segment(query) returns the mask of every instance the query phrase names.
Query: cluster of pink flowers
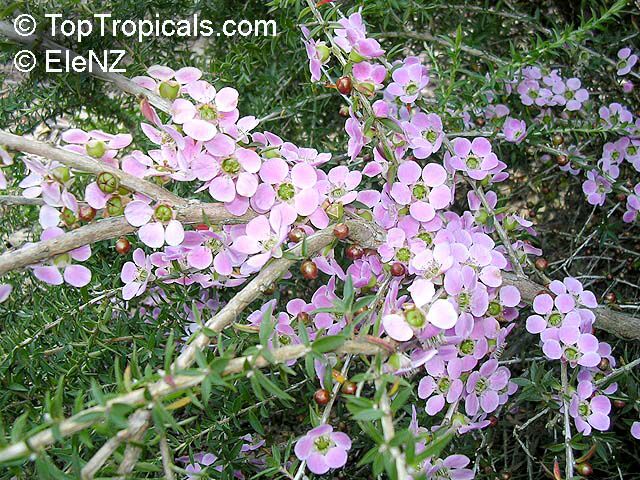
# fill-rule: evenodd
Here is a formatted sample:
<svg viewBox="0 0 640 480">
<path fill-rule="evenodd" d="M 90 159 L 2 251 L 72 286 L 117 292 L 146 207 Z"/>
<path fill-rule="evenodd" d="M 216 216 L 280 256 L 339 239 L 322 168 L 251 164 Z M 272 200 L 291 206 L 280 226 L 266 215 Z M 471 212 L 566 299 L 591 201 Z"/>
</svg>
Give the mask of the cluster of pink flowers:
<svg viewBox="0 0 640 480">
<path fill-rule="evenodd" d="M 595 296 L 591 291 L 585 290 L 580 282 L 569 276 L 562 281 L 554 280 L 549 284 L 549 293 L 541 293 L 536 296 L 533 303 L 534 314 L 527 318 L 526 327 L 531 334 L 539 334 L 545 356 L 551 360 L 559 360 L 572 368 L 577 368 L 577 385 L 570 397 L 569 414 L 573 417 L 577 430 L 584 435 L 590 435 L 593 429 L 604 431 L 608 429 L 610 424 L 609 414 L 611 409 L 611 403 L 607 396 L 617 391 L 617 385 L 613 383 L 601 390 L 596 382 L 608 374 L 615 365 L 615 360 L 611 354 L 611 348 L 609 344 L 600 341 L 592 334 L 595 317 L 593 310 L 598 306 Z"/>
<path fill-rule="evenodd" d="M 67 148 L 133 175 L 162 184 L 185 182 L 225 207 L 232 217 L 252 211 L 257 215 L 244 225 L 184 227 L 177 208 L 123 188 L 114 175 L 104 172 L 89 183 L 80 202 L 73 193 L 74 173 L 59 163 L 25 160 L 31 174 L 20 183 L 26 197 L 44 197 L 40 218 L 44 241 L 63 234 L 60 224 L 71 228 L 80 218 L 82 202 L 109 215 L 123 215 L 152 254 L 138 247 L 121 270 L 123 300 L 140 302 L 140 308 L 155 316 L 163 284 L 197 285 L 204 289 L 239 286 L 274 258 L 281 258 L 293 243 L 289 235 L 295 227 L 310 235 L 348 216 L 361 216 L 375 222 L 387 235 L 377 250 L 361 251 L 346 268 L 336 260 L 334 249 L 325 249 L 311 260 L 327 278 L 308 300 L 294 297 L 279 309 L 275 298 L 247 316 L 247 324 L 256 328 L 270 315 L 274 325 L 269 346 L 301 344 L 301 330 L 310 340 L 342 333 L 353 319 L 328 310 L 338 302 L 337 284 L 350 278 L 356 299 L 375 291 L 384 294 L 377 335 L 399 343 L 398 351 L 387 360 L 385 371 L 396 376 L 419 372 L 418 395 L 430 417 L 443 416 L 447 406 L 460 415 L 460 435 L 490 425 L 489 415 L 496 413 L 518 389 L 507 367 L 498 363 L 522 304 L 519 290 L 503 282 L 503 273 L 516 269 L 512 262 L 542 253 L 518 234 L 536 235 L 532 223 L 516 215 L 493 212 L 499 196 L 490 188 L 508 178 L 507 167 L 486 137 L 446 139 L 441 116 L 425 110 L 424 97 L 430 84 L 428 68 L 415 56 L 389 64 L 381 58 L 384 52 L 377 41 L 368 37 L 359 11 L 337 22 L 327 42 L 314 40 L 307 29 L 303 30 L 312 81 L 319 81 L 334 56 L 345 63 L 343 72 L 372 108 L 366 114 L 351 106 L 344 128 L 349 138 L 347 155 L 354 164 L 359 157 L 370 157 L 361 170 L 344 165 L 325 168 L 332 155 L 286 142 L 272 132 L 253 132 L 259 123 L 254 116 L 240 117 L 237 90 L 227 86 L 219 88 L 202 79 L 202 71 L 189 67 L 178 70 L 156 65 L 135 82 L 171 101 L 171 112 L 164 121 L 149 103 L 142 102 L 143 132 L 156 147 L 146 152 L 129 149 L 131 135 L 72 129 L 62 136 Z M 577 368 L 578 385 L 570 400 L 570 412 L 580 433 L 608 429 L 610 404 L 607 396 L 617 389 L 614 383 L 601 391 L 595 382 L 616 365 L 609 346 L 592 336 L 596 297 L 573 278 L 552 282 L 548 292 L 537 296 L 525 327 L 530 333 L 539 334 L 545 356 Z M 630 112 L 617 103 L 599 111 L 603 124 L 630 129 L 627 135 L 604 147 L 598 171 L 590 170 L 583 188 L 590 204 L 603 205 L 624 160 L 640 171 L 640 145 Z M 570 112 L 579 110 L 590 95 L 577 78 L 563 79 L 558 72 L 527 66 L 514 84 L 524 106 L 561 107 Z M 328 424 L 321 424 L 296 441 L 295 454 L 313 473 L 322 474 L 345 465 L 352 440 Z M 33 267 L 35 277 L 50 284 L 88 285 L 92 273 L 80 264 L 92 255 L 88 245 Z M 426 459 L 422 471 L 432 478 L 473 478 L 466 456 Z M 506 140 L 517 144 L 527 136 L 527 123 L 510 116 L 508 107 L 496 103 L 485 111 L 487 118 L 500 119 Z M 207 468 L 221 471 L 214 454 L 204 453 L 180 460 L 193 477 Z M 467 188 L 468 182 L 488 190 L 482 195 L 470 189 L 467 193 L 468 208 L 459 214 L 451 209 L 457 190 Z M 634 221 L 640 208 L 640 183 L 628 197 L 625 221 Z M 490 216 L 516 237 L 509 250 L 492 239 L 496 227 Z M 216 309 L 217 302 L 203 294 L 197 308 Z M 324 383 L 326 365 L 316 361 L 319 382 Z M 380 191 L 362 188 L 371 181 L 384 183 Z M 6 288 L 0 287 L 0 302 L 6 297 Z"/>
<path fill-rule="evenodd" d="M 524 106 L 536 106 L 540 108 L 563 106 L 568 111 L 576 111 L 580 110 L 589 97 L 588 91 L 582 87 L 580 79 L 574 77 L 572 78 L 564 79 L 557 70 L 546 71 L 536 66 L 522 68 L 518 77 L 514 82 L 515 90 Z M 508 84 L 508 90 L 514 87 Z"/>
</svg>

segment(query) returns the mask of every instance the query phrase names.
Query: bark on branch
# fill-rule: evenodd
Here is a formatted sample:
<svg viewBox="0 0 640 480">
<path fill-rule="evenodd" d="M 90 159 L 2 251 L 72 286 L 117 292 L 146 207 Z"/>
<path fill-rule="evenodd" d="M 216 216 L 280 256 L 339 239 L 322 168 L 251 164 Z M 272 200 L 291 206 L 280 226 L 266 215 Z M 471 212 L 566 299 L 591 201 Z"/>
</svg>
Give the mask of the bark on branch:
<svg viewBox="0 0 640 480">
<path fill-rule="evenodd" d="M 165 189 L 151 182 L 139 178 L 87 156 L 47 144 L 43 142 L 12 134 L 0 129 L 0 145 L 22 152 L 41 156 L 48 159 L 57 161 L 69 167 L 85 172 L 96 174 L 107 172 L 117 177 L 122 185 L 130 190 L 142 193 L 158 201 L 167 202 L 173 205 L 185 205 L 186 201 Z"/>
<path fill-rule="evenodd" d="M 13 270 L 17 270 L 67 252 L 82 246 L 132 233 L 137 229 L 130 225 L 123 215 L 96 221 L 66 233 L 54 239 L 38 242 L 30 246 L 6 252 L 0 256 L 0 276 Z M 245 223 L 255 216 L 251 211 L 242 216 L 232 216 L 222 204 L 207 203 L 203 204 L 193 202 L 185 206 L 176 208 L 177 218 L 184 224 L 202 223 L 206 217 L 213 224 L 223 225 Z"/>
</svg>

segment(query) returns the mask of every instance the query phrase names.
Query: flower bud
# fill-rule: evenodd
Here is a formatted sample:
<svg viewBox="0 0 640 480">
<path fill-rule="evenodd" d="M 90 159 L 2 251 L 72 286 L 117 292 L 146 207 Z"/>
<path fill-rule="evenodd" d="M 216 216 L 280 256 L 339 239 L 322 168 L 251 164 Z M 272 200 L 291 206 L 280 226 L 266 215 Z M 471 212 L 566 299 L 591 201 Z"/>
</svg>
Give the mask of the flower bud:
<svg viewBox="0 0 640 480">
<path fill-rule="evenodd" d="M 330 205 L 326 208 L 326 212 L 330 219 L 337 221 L 341 220 L 344 215 L 344 208 L 342 204 L 338 202 L 339 203 L 334 203 Z"/>
<path fill-rule="evenodd" d="M 92 207 L 89 205 L 84 204 L 79 207 L 79 218 L 83 221 L 88 222 L 94 219 L 96 214 L 96 210 Z"/>
<path fill-rule="evenodd" d="M 354 63 L 359 63 L 365 60 L 365 58 L 358 53 L 355 49 L 352 49 L 349 56 L 349 60 Z"/>
<path fill-rule="evenodd" d="M 329 47 L 328 47 L 323 43 L 318 43 L 316 46 L 318 57 L 321 63 L 324 63 L 329 60 L 329 59 L 331 52 Z"/>
<path fill-rule="evenodd" d="M 105 142 L 101 140 L 90 140 L 85 147 L 88 155 L 94 158 L 101 158 L 105 153 L 107 149 Z"/>
<path fill-rule="evenodd" d="M 107 172 L 103 172 L 98 175 L 97 180 L 97 184 L 99 189 L 103 192 L 109 194 L 115 193 L 119 187 L 119 183 L 118 178 L 114 175 Z"/>
<path fill-rule="evenodd" d="M 177 82 L 169 80 L 170 81 L 165 81 L 161 82 L 159 86 L 159 90 L 160 96 L 164 98 L 169 100 L 173 100 L 177 98 L 178 94 L 179 94 L 180 86 Z"/>
<path fill-rule="evenodd" d="M 344 76 L 339 78 L 336 82 L 336 87 L 339 92 L 344 95 L 348 95 L 351 93 L 352 87 L 352 82 L 350 77 L 348 76 Z"/>
</svg>

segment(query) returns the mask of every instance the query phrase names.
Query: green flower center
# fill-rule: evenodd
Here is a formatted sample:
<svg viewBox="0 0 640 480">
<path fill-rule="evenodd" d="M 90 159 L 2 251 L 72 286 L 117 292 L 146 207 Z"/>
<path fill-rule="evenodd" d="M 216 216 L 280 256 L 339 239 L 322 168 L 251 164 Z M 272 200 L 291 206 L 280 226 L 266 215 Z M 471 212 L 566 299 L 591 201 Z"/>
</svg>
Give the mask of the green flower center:
<svg viewBox="0 0 640 480">
<path fill-rule="evenodd" d="M 145 269 L 139 269 L 137 275 L 137 280 L 141 282 L 143 282 L 148 278 L 149 274 L 149 272 Z"/>
<path fill-rule="evenodd" d="M 200 116 L 202 120 L 213 121 L 217 120 L 218 116 L 217 110 L 215 106 L 211 104 L 204 104 L 199 107 Z"/>
<path fill-rule="evenodd" d="M 565 95 L 566 99 L 570 100 L 574 98 L 574 92 L 571 90 L 567 90 L 565 93 Z"/>
<path fill-rule="evenodd" d="M 411 251 L 406 247 L 401 247 L 396 253 L 396 259 L 399 261 L 404 262 L 408 262 L 411 258 Z"/>
<path fill-rule="evenodd" d="M 432 143 L 432 144 L 436 142 L 438 135 L 435 131 L 431 130 L 428 130 L 423 133 L 423 138 L 425 138 L 428 142 Z"/>
<path fill-rule="evenodd" d="M 271 250 L 277 243 L 277 241 L 273 238 L 271 238 L 263 242 L 262 243 L 263 249 L 266 251 Z"/>
<path fill-rule="evenodd" d="M 56 256 L 53 261 L 54 265 L 58 266 L 59 267 L 63 267 L 70 264 L 72 259 L 71 260 L 71 255 L 68 253 L 67 253 Z"/>
<path fill-rule="evenodd" d="M 417 309 L 413 309 L 406 312 L 405 317 L 406 322 L 411 326 L 417 328 L 421 328 L 425 325 L 425 321 L 426 321 L 425 317 L 421 311 Z"/>
<path fill-rule="evenodd" d="M 216 238 L 210 238 L 206 243 L 206 247 L 210 249 L 211 251 L 215 253 L 219 252 L 223 248 L 223 244 L 221 241 Z"/>
<path fill-rule="evenodd" d="M 107 202 L 106 208 L 109 215 L 114 216 L 120 215 L 124 212 L 124 208 L 122 204 L 122 200 L 120 196 L 115 196 L 110 198 Z"/>
<path fill-rule="evenodd" d="M 159 205 L 155 210 L 154 215 L 156 219 L 162 222 L 167 222 L 171 220 L 173 215 L 172 210 L 171 208 L 165 205 Z"/>
<path fill-rule="evenodd" d="M 468 292 L 463 292 L 459 294 L 458 299 L 458 304 L 460 309 L 464 311 L 468 309 L 471 300 L 470 296 Z"/>
<path fill-rule="evenodd" d="M 566 358 L 571 361 L 576 360 L 578 359 L 580 355 L 578 350 L 574 347 L 570 346 L 566 348 L 564 353 Z"/>
<path fill-rule="evenodd" d="M 628 154 L 631 156 L 635 156 L 638 150 L 637 147 L 633 146 L 629 146 L 627 150 Z"/>
<path fill-rule="evenodd" d="M 494 301 L 489 304 L 489 306 L 488 310 L 490 315 L 495 317 L 496 316 L 500 315 L 502 313 L 502 309 L 501 305 L 497 302 Z"/>
<path fill-rule="evenodd" d="M 474 351 L 475 346 L 474 341 L 470 339 L 465 339 L 467 340 L 462 341 L 459 348 L 462 353 L 466 355 L 472 354 Z"/>
<path fill-rule="evenodd" d="M 422 184 L 415 184 L 412 191 L 414 197 L 418 200 L 422 200 L 426 198 L 428 194 L 428 190 L 426 186 Z"/>
<path fill-rule="evenodd" d="M 280 344 L 283 345 L 290 345 L 291 343 L 291 338 L 288 336 L 284 335 L 280 335 L 278 338 Z"/>
<path fill-rule="evenodd" d="M 417 235 L 417 236 L 420 240 L 424 241 L 426 245 L 431 245 L 433 240 L 432 235 L 428 232 L 422 232 Z"/>
<path fill-rule="evenodd" d="M 487 389 L 488 385 L 487 380 L 483 378 L 480 378 L 476 384 L 475 389 L 476 393 L 481 393 L 485 391 Z"/>
<path fill-rule="evenodd" d="M 585 417 L 589 416 L 591 413 L 589 405 L 587 402 L 582 402 L 578 407 L 578 411 L 580 415 L 580 416 Z"/>
<path fill-rule="evenodd" d="M 413 82 L 406 86 L 405 91 L 408 95 L 412 95 L 416 94 L 419 90 L 419 89 L 418 85 Z"/>
<path fill-rule="evenodd" d="M 289 201 L 294 197 L 295 193 L 295 188 L 292 184 L 288 183 L 282 183 L 277 190 L 277 194 L 280 199 L 284 201 Z"/>
<path fill-rule="evenodd" d="M 333 446 L 333 442 L 331 440 L 329 436 L 324 435 L 319 437 L 314 441 L 314 446 L 317 451 L 323 454 L 327 453 L 328 450 Z"/>
<path fill-rule="evenodd" d="M 559 313 L 554 313 L 552 314 L 551 314 L 548 320 L 548 324 L 552 326 L 552 327 L 556 327 L 560 325 L 562 321 L 562 315 Z"/>
<path fill-rule="evenodd" d="M 472 155 L 467 158 L 466 163 L 468 167 L 472 169 L 476 169 L 480 167 L 480 160 L 475 156 Z"/>
<path fill-rule="evenodd" d="M 331 197 L 335 199 L 340 198 L 346 194 L 346 190 L 344 188 L 340 187 L 335 187 L 331 192 Z"/>
<path fill-rule="evenodd" d="M 437 383 L 438 388 L 441 393 L 445 393 L 448 392 L 451 382 L 448 378 L 441 378 Z"/>
<path fill-rule="evenodd" d="M 240 164 L 237 159 L 233 158 L 228 158 L 222 161 L 222 170 L 226 173 L 231 175 L 236 174 L 240 171 Z"/>
</svg>

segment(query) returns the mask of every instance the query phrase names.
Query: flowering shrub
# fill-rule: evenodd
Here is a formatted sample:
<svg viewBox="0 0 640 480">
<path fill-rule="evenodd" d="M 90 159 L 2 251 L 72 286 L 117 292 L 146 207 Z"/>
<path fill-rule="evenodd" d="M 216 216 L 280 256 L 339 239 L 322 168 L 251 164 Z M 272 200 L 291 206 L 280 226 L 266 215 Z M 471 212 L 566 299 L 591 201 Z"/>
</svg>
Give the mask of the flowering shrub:
<svg viewBox="0 0 640 480">
<path fill-rule="evenodd" d="M 594 232 L 552 271 L 538 234 L 548 232 L 523 215 L 508 186 L 519 181 L 512 156 L 533 148 L 564 183 L 578 176 L 590 214 L 578 237 L 600 208 L 608 208 L 629 235 L 636 235 L 640 193 L 640 120 L 614 96 L 599 94 L 586 76 L 533 55 L 497 63 L 502 71 L 485 77 L 461 68 L 462 30 L 458 30 L 449 60 L 435 58 L 432 45 L 408 55 L 380 40 L 362 8 L 310 3 L 302 12 L 301 45 L 312 88 L 328 88 L 342 103 L 341 149 L 324 153 L 313 147 L 313 129 L 295 144 L 262 127 L 266 121 L 245 113 L 243 92 L 231 83 L 192 66 L 154 65 L 126 84 L 143 90 L 134 134 L 119 124 L 113 130 L 67 128 L 58 148 L 0 131 L 2 166 L 22 165 L 0 178 L 0 187 L 21 194 L 17 204 L 36 205 L 41 237 L 0 256 L 0 275 L 28 267 L 29 271 L 0 286 L 0 306 L 18 312 L 15 284 L 67 286 L 62 291 L 85 298 L 83 306 L 100 304 L 103 319 L 85 327 L 90 344 L 124 318 L 150 326 L 148 342 L 112 364 L 116 382 L 91 382 L 92 399 L 78 393 L 74 409 L 64 407 L 64 380 L 45 399 L 44 428 L 25 432 L 28 415 L 18 416 L 0 460 L 13 469 L 19 460 L 55 479 L 62 463 L 82 478 L 93 478 L 102 468 L 120 476 L 131 473 L 140 459 L 143 438 L 157 447 L 159 462 L 139 464 L 140 472 L 161 472 L 167 478 L 248 478 L 253 475 L 301 479 L 305 475 L 372 475 L 392 478 L 471 479 L 549 474 L 557 480 L 588 476 L 592 458 L 604 461 L 614 425 L 621 436 L 640 438 L 633 386 L 624 394 L 618 380 L 640 362 L 632 359 L 617 368 L 620 346 L 600 335 L 640 339 L 639 319 L 600 305 L 588 273 L 571 266 Z M 522 462 L 499 468 L 488 453 L 493 441 L 508 443 L 513 435 Z M 461 74 L 484 78 L 471 103 L 452 101 Z M 637 56 L 627 46 L 617 52 L 615 76 L 634 75 Z M 554 441 L 546 447 L 526 434 L 529 427 L 544 416 Z M 53 462 L 46 448 L 81 431 L 61 459 Z M 621 13 L 626 2 L 619 2 L 581 27 L 581 32 Z M 131 334 L 99 343 L 107 351 L 110 343 L 144 340 Z M 633 79 L 626 79 L 615 95 L 634 94 Z M 113 238 L 119 262 L 99 245 Z M 95 434 L 110 438 L 100 448 L 87 428 L 96 425 Z M 302 389 L 307 393 L 304 408 L 293 410 Z M 29 390 L 14 378 L 8 391 Z M 494 438 L 501 423 L 505 440 Z M 200 428 L 201 415 L 213 424 Z M 277 421 L 290 430 L 281 436 Z"/>
</svg>

